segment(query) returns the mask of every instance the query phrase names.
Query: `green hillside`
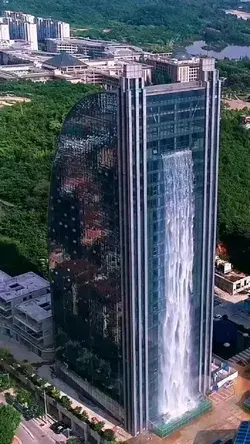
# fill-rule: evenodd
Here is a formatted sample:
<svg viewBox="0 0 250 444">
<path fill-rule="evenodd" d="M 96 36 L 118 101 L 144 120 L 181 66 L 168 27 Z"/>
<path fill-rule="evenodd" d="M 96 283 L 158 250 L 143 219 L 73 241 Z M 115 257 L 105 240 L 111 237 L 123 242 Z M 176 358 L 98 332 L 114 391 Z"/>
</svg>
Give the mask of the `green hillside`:
<svg viewBox="0 0 250 444">
<path fill-rule="evenodd" d="M 52 2 L 48 0 L 41 2 L 37 0 L 9 0 L 7 9 L 20 10 L 37 15 L 48 16 L 70 22 L 74 26 L 80 28 L 89 27 L 93 35 L 101 35 L 102 28 L 111 29 L 109 34 L 102 34 L 106 37 L 128 40 L 138 44 L 153 43 L 166 44 L 172 39 L 177 42 L 187 39 L 205 38 L 208 43 L 227 43 L 250 44 L 250 23 L 225 14 L 224 9 L 236 7 L 239 0 L 132 0 L 74 0 L 56 0 Z M 0 7 L 4 10 L 3 0 L 0 0 Z"/>
</svg>

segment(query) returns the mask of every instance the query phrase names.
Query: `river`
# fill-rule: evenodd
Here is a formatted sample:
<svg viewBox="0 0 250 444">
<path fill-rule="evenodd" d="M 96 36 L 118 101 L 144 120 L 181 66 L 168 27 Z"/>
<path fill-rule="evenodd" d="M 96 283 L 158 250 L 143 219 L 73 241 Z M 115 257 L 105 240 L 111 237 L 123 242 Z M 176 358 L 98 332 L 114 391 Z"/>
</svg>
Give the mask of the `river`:
<svg viewBox="0 0 250 444">
<path fill-rule="evenodd" d="M 216 58 L 217 59 L 222 59 L 226 58 L 231 59 L 236 59 L 234 60 L 240 59 L 246 57 L 250 58 L 250 46 L 238 46 L 230 45 L 220 51 L 208 51 L 201 48 L 206 45 L 205 41 L 196 41 L 191 45 L 186 47 L 186 51 L 190 54 L 199 56 L 200 55 L 204 55 Z"/>
</svg>

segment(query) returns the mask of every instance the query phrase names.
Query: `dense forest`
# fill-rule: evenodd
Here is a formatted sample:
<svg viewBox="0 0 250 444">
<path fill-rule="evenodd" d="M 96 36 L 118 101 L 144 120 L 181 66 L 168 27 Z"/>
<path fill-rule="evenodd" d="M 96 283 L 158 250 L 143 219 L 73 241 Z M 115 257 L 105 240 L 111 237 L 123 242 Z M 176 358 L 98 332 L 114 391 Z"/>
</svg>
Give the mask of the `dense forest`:
<svg viewBox="0 0 250 444">
<path fill-rule="evenodd" d="M 34 83 L 18 83 L 0 84 L 0 94 L 14 94 L 30 98 L 30 102 L 0 109 L 0 268 L 13 274 L 29 270 L 45 273 L 47 269 L 47 209 L 51 166 L 55 148 L 55 143 L 65 115 L 74 103 L 82 96 L 96 90 L 97 87 L 62 83 L 32 84 Z M 220 161 L 219 198 L 219 223 L 218 238 L 226 243 L 234 263 L 242 269 L 250 270 L 250 213 L 249 209 L 250 195 L 250 140 L 249 133 L 241 124 L 241 112 L 224 109 L 222 121 L 222 137 Z M 229 62 L 220 62 L 220 68 L 232 90 L 235 73 L 234 65 Z M 250 67 L 243 61 L 238 64 L 238 70 L 247 71 L 250 79 Z"/>
<path fill-rule="evenodd" d="M 0 268 L 12 274 L 23 272 L 29 270 L 46 272 L 47 266 L 47 210 L 51 168 L 55 147 L 55 142 L 65 116 L 74 103 L 84 95 L 94 91 L 97 87 L 81 85 L 71 85 L 67 83 L 51 83 L 45 84 L 21 83 L 0 84 L 0 95 L 11 94 L 28 97 L 30 102 L 0 109 Z"/>
<path fill-rule="evenodd" d="M 250 136 L 249 131 L 242 126 L 242 112 L 224 109 L 222 121 L 222 135 L 220 157 L 219 188 L 219 216 L 218 233 L 219 237 L 226 245 L 230 256 L 235 266 L 243 271 L 250 272 L 250 167 Z"/>
<path fill-rule="evenodd" d="M 220 158 L 219 193 L 219 237 L 227 245 L 229 253 L 235 265 L 239 268 L 250 273 L 250 161 L 250 130 L 245 129 L 242 124 L 242 115 L 250 115 L 250 109 L 245 108 L 243 111 L 233 111 L 226 108 L 223 110 L 222 127 L 222 134 Z M 220 76 L 224 79 L 223 92 L 227 97 L 243 99 L 248 102 L 250 101 L 250 61 L 246 59 L 238 62 L 225 60 L 217 63 L 220 72 Z"/>
<path fill-rule="evenodd" d="M 226 60 L 217 62 L 220 73 L 221 78 L 224 78 L 224 91 L 228 93 L 232 92 L 233 93 L 238 93 L 246 96 L 248 93 L 250 97 L 250 60 L 248 59 L 238 61 L 232 61 Z"/>
<path fill-rule="evenodd" d="M 155 3 L 155 0 L 77 0 L 73 3 L 69 0 L 62 0 L 55 2 L 48 0 L 41 2 L 37 0 L 8 0 L 8 9 L 20 10 L 42 16 L 50 16 L 70 22 L 73 27 L 83 29 L 88 27 L 88 31 L 79 31 L 84 35 L 124 40 L 140 45 L 151 43 L 164 45 L 172 42 L 177 43 L 184 40 L 203 39 L 208 43 L 224 45 L 228 43 L 243 44 L 250 44 L 250 25 L 248 21 L 240 20 L 233 16 L 225 14 L 225 9 L 236 8 L 240 5 L 244 8 L 249 7 L 244 3 L 240 3 L 240 0 L 159 0 Z M 0 0 L 0 10 L 4 8 L 4 0 Z"/>
</svg>

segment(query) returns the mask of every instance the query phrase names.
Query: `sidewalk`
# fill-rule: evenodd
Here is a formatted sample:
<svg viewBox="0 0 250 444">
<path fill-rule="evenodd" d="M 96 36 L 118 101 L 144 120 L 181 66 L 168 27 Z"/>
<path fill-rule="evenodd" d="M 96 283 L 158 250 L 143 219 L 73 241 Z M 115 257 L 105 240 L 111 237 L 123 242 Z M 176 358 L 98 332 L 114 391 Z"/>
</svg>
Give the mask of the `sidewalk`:
<svg viewBox="0 0 250 444">
<path fill-rule="evenodd" d="M 37 363 L 42 362 L 42 360 L 39 356 L 34 353 L 30 351 L 23 345 L 19 343 L 15 340 L 5 335 L 0 335 L 0 348 L 7 349 L 8 349 L 9 352 L 13 354 L 14 358 L 19 361 L 27 360 L 31 363 Z"/>
</svg>

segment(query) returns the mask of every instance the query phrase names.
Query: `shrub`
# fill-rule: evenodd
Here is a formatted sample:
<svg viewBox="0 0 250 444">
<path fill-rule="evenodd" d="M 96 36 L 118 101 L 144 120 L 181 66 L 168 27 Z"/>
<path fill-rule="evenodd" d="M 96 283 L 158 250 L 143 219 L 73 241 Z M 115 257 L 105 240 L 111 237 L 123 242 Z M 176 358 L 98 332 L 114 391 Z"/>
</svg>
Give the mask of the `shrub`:
<svg viewBox="0 0 250 444">
<path fill-rule="evenodd" d="M 90 424 L 91 428 L 99 433 L 101 430 L 102 432 L 103 426 L 104 428 L 105 423 L 104 421 L 100 421 L 95 417 L 93 417 L 90 422 Z"/>
<path fill-rule="evenodd" d="M 114 441 L 115 439 L 115 432 L 111 429 L 106 429 L 102 432 L 102 436 L 107 440 L 110 441 Z"/>
<path fill-rule="evenodd" d="M 62 396 L 59 400 L 60 404 L 65 408 L 68 409 L 71 407 L 72 403 L 72 401 L 66 396 Z"/>
</svg>

